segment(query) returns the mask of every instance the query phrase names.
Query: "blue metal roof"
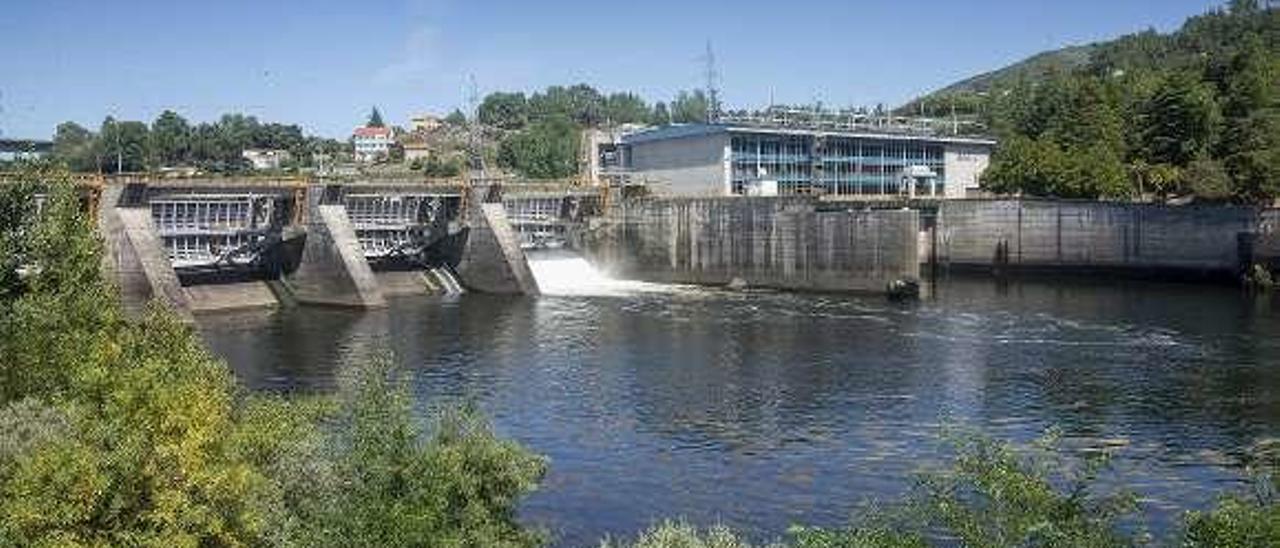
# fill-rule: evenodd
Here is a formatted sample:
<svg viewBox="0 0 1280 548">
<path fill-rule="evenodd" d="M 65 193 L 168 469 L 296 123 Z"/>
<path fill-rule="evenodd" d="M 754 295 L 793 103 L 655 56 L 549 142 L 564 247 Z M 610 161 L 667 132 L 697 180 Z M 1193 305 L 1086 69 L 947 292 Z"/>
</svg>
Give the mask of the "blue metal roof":
<svg viewBox="0 0 1280 548">
<path fill-rule="evenodd" d="M 787 135 L 819 135 L 868 139 L 913 141 L 994 146 L 997 141 L 988 138 L 945 136 L 920 134 L 843 130 L 827 130 L 747 125 L 695 123 L 697 124 L 675 124 L 624 135 L 621 140 L 625 144 L 633 144 L 665 140 L 669 140 L 727 133 Z"/>
</svg>

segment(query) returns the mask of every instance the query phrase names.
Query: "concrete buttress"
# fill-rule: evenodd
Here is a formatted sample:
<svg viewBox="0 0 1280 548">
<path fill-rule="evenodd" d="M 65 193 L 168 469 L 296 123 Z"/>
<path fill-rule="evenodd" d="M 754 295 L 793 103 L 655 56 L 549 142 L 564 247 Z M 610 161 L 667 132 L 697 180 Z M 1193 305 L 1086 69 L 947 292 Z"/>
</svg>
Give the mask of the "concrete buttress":
<svg viewBox="0 0 1280 548">
<path fill-rule="evenodd" d="M 484 293 L 537 296 L 540 292 L 518 239 L 507 218 L 504 206 L 500 203 L 482 203 L 471 206 L 476 208 L 469 217 L 470 228 L 464 250 L 457 271 L 462 284 L 471 290 Z"/>
<path fill-rule="evenodd" d="M 332 187 L 310 191 L 307 237 L 299 267 L 287 280 L 287 284 L 297 302 L 304 304 L 315 304 L 364 308 L 385 306 L 386 302 L 374 274 L 365 258 L 355 231 L 341 199 L 341 190 Z"/>
</svg>

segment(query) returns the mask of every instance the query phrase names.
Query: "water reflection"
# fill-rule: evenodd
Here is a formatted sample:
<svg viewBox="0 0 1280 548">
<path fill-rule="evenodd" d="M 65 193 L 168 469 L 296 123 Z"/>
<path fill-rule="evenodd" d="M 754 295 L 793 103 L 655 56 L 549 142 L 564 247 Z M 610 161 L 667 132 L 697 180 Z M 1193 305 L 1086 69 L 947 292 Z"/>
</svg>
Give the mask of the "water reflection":
<svg viewBox="0 0 1280 548">
<path fill-rule="evenodd" d="M 363 313 L 317 309 L 203 319 L 204 335 L 249 386 L 273 390 L 331 388 L 341 359 L 387 344 L 412 371 L 420 402 L 459 397 L 475 401 L 494 417 L 499 429 L 552 458 L 547 485 L 525 504 L 525 517 L 554 529 L 566 545 L 592 544 L 601 535 L 633 532 L 659 517 L 681 515 L 702 523 L 724 521 L 770 537 L 794 521 L 838 525 L 865 496 L 891 496 L 906 488 L 911 472 L 940 457 L 935 440 L 943 423 L 975 425 L 1013 439 L 1028 440 L 1052 424 L 1062 428 L 1071 447 L 1127 441 L 1117 468 L 1161 509 L 1169 502 L 1202 504 L 1239 476 L 1231 466 L 1239 451 L 1259 438 L 1280 435 L 1279 317 L 1270 305 L 1244 299 L 1229 289 L 1173 285 L 1104 284 L 1063 281 L 996 284 L 952 279 L 941 283 L 935 300 L 902 307 L 875 298 L 680 289 L 665 294 L 646 291 L 602 297 L 497 298 L 469 295 L 457 300 L 400 300 L 386 310 Z M 1176 515 L 1157 513 L 1156 529 L 1168 528 Z"/>
</svg>

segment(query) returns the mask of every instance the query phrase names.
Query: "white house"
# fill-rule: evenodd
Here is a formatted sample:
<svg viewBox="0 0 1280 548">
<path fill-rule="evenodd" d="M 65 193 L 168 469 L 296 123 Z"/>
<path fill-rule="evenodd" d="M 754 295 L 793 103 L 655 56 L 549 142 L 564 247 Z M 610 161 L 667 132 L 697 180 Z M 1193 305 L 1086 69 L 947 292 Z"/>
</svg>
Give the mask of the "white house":
<svg viewBox="0 0 1280 548">
<path fill-rule="evenodd" d="M 291 160 L 291 155 L 287 150 L 269 149 L 247 149 L 242 152 L 242 157 L 249 161 L 255 170 L 277 170 L 281 168 L 283 164 Z"/>
<path fill-rule="evenodd" d="M 393 140 L 392 129 L 385 127 L 366 127 L 355 128 L 352 136 L 355 158 L 362 162 L 373 162 L 388 157 Z"/>
</svg>

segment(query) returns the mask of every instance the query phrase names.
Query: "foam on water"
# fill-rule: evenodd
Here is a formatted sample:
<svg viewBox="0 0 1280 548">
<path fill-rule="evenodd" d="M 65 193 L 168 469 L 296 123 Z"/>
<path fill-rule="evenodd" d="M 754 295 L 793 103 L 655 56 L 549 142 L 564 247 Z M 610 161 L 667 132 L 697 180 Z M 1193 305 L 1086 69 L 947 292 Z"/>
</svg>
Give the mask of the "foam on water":
<svg viewBox="0 0 1280 548">
<path fill-rule="evenodd" d="M 530 268 L 542 294 L 556 296 L 620 296 L 641 293 L 667 293 L 677 290 L 678 286 L 612 278 L 591 264 L 582 256 L 572 252 L 560 250 L 550 250 L 526 252 Z"/>
</svg>

